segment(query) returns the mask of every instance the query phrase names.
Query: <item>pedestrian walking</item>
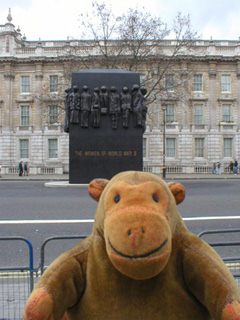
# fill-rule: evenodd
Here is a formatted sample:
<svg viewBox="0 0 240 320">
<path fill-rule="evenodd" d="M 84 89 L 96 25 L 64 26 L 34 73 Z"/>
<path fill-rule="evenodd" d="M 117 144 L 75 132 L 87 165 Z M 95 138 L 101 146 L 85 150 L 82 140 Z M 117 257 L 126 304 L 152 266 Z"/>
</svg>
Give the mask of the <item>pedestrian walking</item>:
<svg viewBox="0 0 240 320">
<path fill-rule="evenodd" d="M 220 162 L 217 162 L 216 169 L 216 174 L 219 175 L 221 174 L 220 171 L 221 166 Z"/>
<path fill-rule="evenodd" d="M 0 163 L 0 178 L 2 178 L 1 172 L 1 168 L 2 168 Z"/>
<path fill-rule="evenodd" d="M 214 161 L 213 166 L 212 173 L 215 174 L 216 174 L 216 163 Z"/>
<path fill-rule="evenodd" d="M 233 169 L 234 175 L 237 175 L 238 173 L 238 162 L 236 159 L 234 160 Z"/>
<path fill-rule="evenodd" d="M 22 176 L 23 174 L 23 161 L 20 161 L 19 164 L 18 169 L 19 167 L 19 176 Z"/>
<path fill-rule="evenodd" d="M 29 171 L 28 162 L 25 162 L 24 165 L 24 176 L 28 176 L 29 175 Z"/>
<path fill-rule="evenodd" d="M 230 170 L 230 174 L 235 172 L 233 170 L 234 165 L 232 161 L 231 160 L 229 165 L 230 166 L 228 166 Z"/>
</svg>

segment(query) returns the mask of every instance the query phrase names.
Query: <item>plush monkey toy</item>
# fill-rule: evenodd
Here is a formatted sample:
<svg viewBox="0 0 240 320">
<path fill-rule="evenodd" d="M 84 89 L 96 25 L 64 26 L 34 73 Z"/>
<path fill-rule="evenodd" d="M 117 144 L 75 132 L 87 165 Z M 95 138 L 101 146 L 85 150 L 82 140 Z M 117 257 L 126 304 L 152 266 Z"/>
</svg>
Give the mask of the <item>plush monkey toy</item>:
<svg viewBox="0 0 240 320">
<path fill-rule="evenodd" d="M 240 292 L 233 277 L 217 253 L 205 242 L 188 231 L 183 222 L 176 206 L 183 201 L 185 196 L 184 187 L 178 183 L 166 183 L 155 175 L 147 173 L 130 171 L 118 174 L 109 181 L 102 179 L 93 180 L 89 186 L 89 193 L 98 203 L 92 234 L 73 249 L 63 254 L 52 263 L 45 272 L 32 293 L 26 306 L 23 320 L 61 320 L 62 318 L 70 320 L 139 320 L 144 319 L 155 320 L 205 320 L 209 319 L 220 320 L 240 320 Z"/>
</svg>

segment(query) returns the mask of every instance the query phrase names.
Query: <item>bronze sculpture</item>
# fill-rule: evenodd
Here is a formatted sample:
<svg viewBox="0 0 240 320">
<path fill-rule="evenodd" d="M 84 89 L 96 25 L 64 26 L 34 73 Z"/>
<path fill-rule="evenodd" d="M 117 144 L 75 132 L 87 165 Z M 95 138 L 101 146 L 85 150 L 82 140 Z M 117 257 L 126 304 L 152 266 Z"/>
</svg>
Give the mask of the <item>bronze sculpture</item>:
<svg viewBox="0 0 240 320">
<path fill-rule="evenodd" d="M 89 114 L 91 110 L 91 102 L 92 100 L 90 92 L 89 94 L 89 90 L 88 86 L 84 85 L 83 87 L 83 91 L 81 95 L 81 127 L 86 128 L 88 127 L 89 121 Z"/>
<path fill-rule="evenodd" d="M 142 103 L 142 122 L 143 132 L 145 132 L 146 128 L 146 122 L 147 112 L 148 108 L 145 102 L 145 96 L 147 93 L 147 89 L 145 87 L 141 87 L 140 90 L 143 96 Z"/>
<path fill-rule="evenodd" d="M 95 86 L 92 98 L 92 106 L 91 110 L 92 116 L 92 125 L 94 128 L 98 128 L 100 125 L 100 103 L 99 88 Z"/>
<path fill-rule="evenodd" d="M 133 113 L 133 127 L 142 127 L 144 133 L 146 121 L 147 109 L 144 96 L 146 95 L 147 91 L 145 87 L 140 88 L 138 84 L 134 84 L 131 91 L 126 86 L 122 88 L 121 94 L 118 93 L 116 87 L 112 86 L 109 93 L 107 88 L 104 84 L 99 91 L 99 87 L 94 87 L 93 94 L 89 94 L 89 89 L 87 85 L 84 84 L 81 95 L 77 86 L 73 86 L 73 88 L 65 89 L 66 96 L 65 97 L 65 116 L 64 131 L 69 133 L 69 123 L 78 125 L 81 111 L 81 128 L 88 128 L 89 124 L 89 115 L 91 111 L 92 126 L 95 128 L 100 128 L 100 119 L 101 115 L 109 114 L 111 117 L 112 129 L 118 129 L 118 120 L 121 113 L 122 113 L 122 125 L 125 129 L 129 127 L 129 121 L 131 113 Z"/>
<path fill-rule="evenodd" d="M 109 98 L 107 88 L 106 86 L 102 86 L 101 88 L 100 95 L 101 114 L 106 114 L 108 113 L 109 105 Z"/>
<path fill-rule="evenodd" d="M 70 123 L 73 124 L 78 124 L 79 122 L 80 104 L 80 95 L 79 90 L 77 86 L 73 86 L 73 91 L 70 95 L 70 99 L 69 97 L 70 103 Z"/>
<path fill-rule="evenodd" d="M 69 128 L 70 112 L 70 98 L 71 88 L 66 88 L 68 89 L 65 89 L 66 96 L 65 97 L 64 103 L 65 107 L 65 117 L 64 128 L 64 132 L 70 133 L 69 132 Z"/>
<path fill-rule="evenodd" d="M 123 127 L 128 128 L 129 124 L 129 119 L 131 108 L 131 95 L 129 92 L 129 91 L 128 87 L 123 87 L 121 95 L 121 101 L 122 119 L 122 123 Z"/>
<path fill-rule="evenodd" d="M 121 111 L 120 106 L 120 96 L 117 91 L 115 86 L 112 86 L 110 90 L 109 103 L 109 113 L 111 116 L 112 125 L 112 129 L 114 129 L 116 130 L 118 126 L 118 117 Z"/>
<path fill-rule="evenodd" d="M 144 98 L 139 87 L 139 85 L 135 84 L 132 88 L 132 98 L 133 116 L 134 126 L 137 127 L 142 127 L 142 119 L 143 115 L 142 110 Z"/>
</svg>

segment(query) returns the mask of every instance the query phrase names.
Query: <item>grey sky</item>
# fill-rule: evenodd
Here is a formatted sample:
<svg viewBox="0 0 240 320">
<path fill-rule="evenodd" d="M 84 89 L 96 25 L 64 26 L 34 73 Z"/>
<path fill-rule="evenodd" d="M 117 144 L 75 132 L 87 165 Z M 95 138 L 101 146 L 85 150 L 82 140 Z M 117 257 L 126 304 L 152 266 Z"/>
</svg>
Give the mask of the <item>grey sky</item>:
<svg viewBox="0 0 240 320">
<path fill-rule="evenodd" d="M 140 9 L 145 5 L 146 10 L 151 12 L 152 14 L 160 16 L 164 22 L 171 26 L 172 22 L 178 11 L 180 11 L 185 15 L 190 14 L 193 28 L 198 31 L 203 39 L 210 39 L 211 35 L 215 40 L 237 40 L 240 36 L 240 26 L 239 22 L 240 12 L 240 0 L 172 0 L 120 0 L 105 0 L 106 4 L 111 2 L 114 12 L 122 12 L 124 8 L 129 8 L 129 2 L 134 9 L 137 4 Z M 81 12 L 91 7 L 91 1 L 87 0 L 83 2 L 79 0 L 4 0 L 0 0 L 0 24 L 5 24 L 8 13 L 8 9 L 10 6 L 13 18 L 12 22 L 17 27 L 19 26 L 23 34 L 26 34 L 28 40 L 37 40 L 40 38 L 43 40 L 65 40 L 68 36 L 79 39 L 81 33 L 79 27 L 78 17 Z"/>
</svg>

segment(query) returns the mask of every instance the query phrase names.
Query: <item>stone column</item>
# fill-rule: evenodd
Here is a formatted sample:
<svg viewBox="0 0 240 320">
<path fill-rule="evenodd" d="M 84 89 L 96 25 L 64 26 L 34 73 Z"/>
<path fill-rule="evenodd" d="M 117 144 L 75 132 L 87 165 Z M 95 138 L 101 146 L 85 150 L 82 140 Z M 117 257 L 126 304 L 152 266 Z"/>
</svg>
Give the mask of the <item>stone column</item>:
<svg viewBox="0 0 240 320">
<path fill-rule="evenodd" d="M 210 132 L 208 136 L 208 147 L 207 145 L 208 153 L 208 158 L 210 162 L 209 165 L 212 165 L 212 161 L 221 161 L 220 157 L 219 159 L 221 142 L 218 130 L 217 119 L 217 103 L 216 82 L 216 77 L 217 73 L 216 69 L 217 65 L 215 62 L 209 62 L 209 100 L 208 104 L 209 110 L 209 122 Z"/>
<path fill-rule="evenodd" d="M 3 126 L 4 130 L 11 131 L 13 130 L 13 87 L 14 77 L 15 77 L 10 64 L 6 64 L 8 65 L 5 65 L 5 71 L 4 75 L 5 85 L 5 95 L 3 101 L 4 99 L 4 117 Z"/>
<path fill-rule="evenodd" d="M 192 173 L 193 168 L 192 149 L 192 137 L 189 133 L 190 131 L 189 114 L 189 98 L 188 87 L 189 83 L 188 74 L 188 64 L 184 62 L 181 66 L 181 74 L 180 72 L 181 79 L 180 96 L 181 118 L 181 131 L 178 136 L 178 141 L 179 145 L 178 149 L 179 153 L 178 155 L 180 163 L 183 167 L 183 172 Z"/>
<path fill-rule="evenodd" d="M 35 111 L 36 109 L 35 116 L 35 126 L 36 130 L 42 130 L 42 116 L 43 106 L 42 87 L 42 81 L 43 77 L 42 68 L 42 64 L 37 64 L 36 67 L 36 72 L 35 77 L 36 83 L 36 87 L 35 98 L 36 96 L 35 103 Z"/>
<path fill-rule="evenodd" d="M 238 107 L 238 113 L 237 130 L 239 133 L 240 129 L 240 61 L 238 61 L 237 66 L 237 96 L 237 101 L 236 103 Z M 240 159 L 240 135 L 236 135 L 236 148 L 235 150 L 236 154 L 236 158 L 239 159 Z"/>
<path fill-rule="evenodd" d="M 238 124 L 237 122 L 238 127 L 238 131 L 240 131 L 240 61 L 238 61 L 237 64 L 237 90 L 238 94 L 237 98 L 238 112 Z"/>
<path fill-rule="evenodd" d="M 189 130 L 188 111 L 188 91 L 187 93 L 188 85 L 188 76 L 187 65 L 185 62 L 182 66 L 180 75 L 181 77 L 181 90 L 180 97 L 181 115 L 181 129 L 187 130 L 188 129 Z"/>
<path fill-rule="evenodd" d="M 216 63 L 209 62 L 209 99 L 210 117 L 210 131 L 216 131 L 217 127 L 216 116 L 217 100 L 216 95 L 216 74 L 217 76 L 216 67 Z"/>
<path fill-rule="evenodd" d="M 35 146 L 33 155 L 35 160 L 36 168 L 36 174 L 37 172 L 37 168 L 38 164 L 40 166 L 44 164 L 44 158 L 43 129 L 42 124 L 43 126 L 43 96 L 42 91 L 43 93 L 43 87 L 42 82 L 43 78 L 42 67 L 42 63 L 37 63 L 36 65 L 35 78 L 35 91 L 34 106 L 35 112 L 34 133 L 35 133 L 32 137 L 31 142 L 36 145 Z"/>
<path fill-rule="evenodd" d="M 4 161 L 5 164 L 10 165 L 15 162 L 14 153 L 14 148 L 15 146 L 13 142 L 14 129 L 13 126 L 13 93 L 14 73 L 13 73 L 11 64 L 7 64 L 5 65 L 4 80 L 5 88 L 4 90 L 5 94 L 3 98 L 3 114 L 2 112 L 3 118 L 3 129 L 2 140 L 1 144 L 3 157 Z"/>
</svg>

